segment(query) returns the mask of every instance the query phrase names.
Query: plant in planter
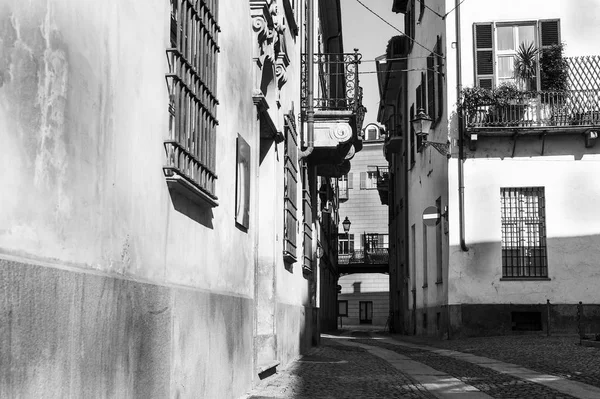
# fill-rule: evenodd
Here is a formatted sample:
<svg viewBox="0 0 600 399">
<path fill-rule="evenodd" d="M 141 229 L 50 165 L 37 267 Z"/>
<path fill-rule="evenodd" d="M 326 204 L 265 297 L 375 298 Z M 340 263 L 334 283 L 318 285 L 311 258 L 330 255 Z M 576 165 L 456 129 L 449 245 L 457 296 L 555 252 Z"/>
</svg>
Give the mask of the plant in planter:
<svg viewBox="0 0 600 399">
<path fill-rule="evenodd" d="M 544 49 L 541 51 L 540 66 L 541 90 L 546 91 L 563 92 L 569 89 L 568 79 L 569 67 L 567 60 L 563 56 L 565 43 L 560 44 L 556 44 Z"/>
<path fill-rule="evenodd" d="M 528 91 L 536 87 L 536 76 L 539 51 L 532 43 L 527 44 L 521 43 L 517 51 L 517 53 L 514 59 L 514 72 L 515 78 L 521 87 Z"/>
</svg>

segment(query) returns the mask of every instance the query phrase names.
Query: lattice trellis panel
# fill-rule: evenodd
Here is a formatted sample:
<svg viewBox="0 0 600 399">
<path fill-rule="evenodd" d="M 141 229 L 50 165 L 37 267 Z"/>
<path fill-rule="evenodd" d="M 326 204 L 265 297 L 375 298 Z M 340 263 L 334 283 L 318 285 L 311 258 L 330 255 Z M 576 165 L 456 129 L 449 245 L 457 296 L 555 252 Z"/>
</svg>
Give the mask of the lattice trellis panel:
<svg viewBox="0 0 600 399">
<path fill-rule="evenodd" d="M 600 90 L 600 56 L 567 57 L 566 60 L 569 66 L 569 89 L 574 91 L 581 90 Z"/>
</svg>

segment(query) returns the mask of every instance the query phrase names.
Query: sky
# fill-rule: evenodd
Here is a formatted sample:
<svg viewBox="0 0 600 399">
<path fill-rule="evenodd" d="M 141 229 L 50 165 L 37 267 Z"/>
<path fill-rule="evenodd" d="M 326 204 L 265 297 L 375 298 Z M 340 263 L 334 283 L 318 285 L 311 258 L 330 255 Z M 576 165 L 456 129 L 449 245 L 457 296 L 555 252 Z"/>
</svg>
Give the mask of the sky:
<svg viewBox="0 0 600 399">
<path fill-rule="evenodd" d="M 359 67 L 359 74 L 360 86 L 363 87 L 363 104 L 367 110 L 363 127 L 372 122 L 377 122 L 377 117 L 379 98 L 377 82 L 377 77 L 375 73 L 362 73 L 375 71 L 375 58 L 385 54 L 387 43 L 390 37 L 401 34 L 388 25 L 364 7 L 356 0 L 340 0 L 342 12 L 342 32 L 345 52 L 352 52 L 354 48 L 358 48 L 363 60 Z M 403 31 L 403 14 L 397 14 L 391 11 L 393 0 L 360 0 L 367 6 L 399 30 Z"/>
</svg>

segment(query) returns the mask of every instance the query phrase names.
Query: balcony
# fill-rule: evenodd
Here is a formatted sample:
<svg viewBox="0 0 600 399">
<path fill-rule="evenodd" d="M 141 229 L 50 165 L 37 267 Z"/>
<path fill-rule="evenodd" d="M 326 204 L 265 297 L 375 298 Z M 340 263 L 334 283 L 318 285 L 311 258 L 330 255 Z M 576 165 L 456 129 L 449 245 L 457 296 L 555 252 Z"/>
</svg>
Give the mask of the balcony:
<svg viewBox="0 0 600 399">
<path fill-rule="evenodd" d="M 531 91 L 523 90 L 514 85 L 501 85 L 491 90 L 477 87 L 463 89 L 461 107 L 464 112 L 466 130 L 476 141 L 477 135 L 535 134 L 558 133 L 562 134 L 573 133 L 580 134 L 600 125 L 600 56 L 563 58 L 567 69 L 560 81 L 541 81 L 541 88 L 559 86 L 563 90 L 547 90 Z"/>
<path fill-rule="evenodd" d="M 354 250 L 347 254 L 338 254 L 338 266 L 340 274 L 363 273 L 389 273 L 389 248 L 375 248 L 370 250 Z"/>
<path fill-rule="evenodd" d="M 389 174 L 389 167 L 377 167 L 377 189 L 380 197 L 381 205 L 389 205 L 389 185 L 390 181 Z"/>
<path fill-rule="evenodd" d="M 343 234 L 339 236 L 338 267 L 341 274 L 361 273 L 388 273 L 389 269 L 389 247 L 388 242 L 389 238 L 388 234 L 370 233 L 365 233 L 360 235 L 360 240 L 362 248 L 354 249 L 354 234 Z"/>
<path fill-rule="evenodd" d="M 357 133 L 361 131 L 366 110 L 362 103 L 362 90 L 359 84 L 358 66 L 362 56 L 356 51 L 355 53 L 315 54 L 313 59 L 316 81 L 315 94 L 312 106 L 314 110 L 314 150 L 309 159 L 316 164 L 319 175 L 339 177 L 349 171 L 349 161 L 357 151 L 362 150 L 362 142 Z M 307 56 L 303 53 L 302 58 L 301 101 L 303 121 L 305 122 L 308 108 L 307 67 Z M 308 143 L 302 143 L 305 147 Z"/>
<path fill-rule="evenodd" d="M 572 91 L 556 92 L 542 91 L 538 92 L 524 91 L 515 93 L 513 98 L 502 104 L 491 99 L 466 110 L 466 122 L 467 130 L 473 132 L 480 130 L 495 130 L 508 128 L 513 129 L 534 130 L 542 128 L 555 128 L 590 127 L 600 125 L 600 90 L 570 90 Z"/>
</svg>

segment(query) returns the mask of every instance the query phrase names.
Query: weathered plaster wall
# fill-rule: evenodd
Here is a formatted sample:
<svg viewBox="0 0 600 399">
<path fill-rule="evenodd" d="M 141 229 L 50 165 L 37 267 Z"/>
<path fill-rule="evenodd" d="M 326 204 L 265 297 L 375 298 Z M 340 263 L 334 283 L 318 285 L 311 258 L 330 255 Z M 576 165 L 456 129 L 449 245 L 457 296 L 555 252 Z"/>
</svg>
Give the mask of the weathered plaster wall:
<svg viewBox="0 0 600 399">
<path fill-rule="evenodd" d="M 0 251 L 19 256 L 44 259 L 102 272 L 252 296 L 253 262 L 253 225 L 247 234 L 234 226 L 235 158 L 235 137 L 239 131 L 252 146 L 253 176 L 257 165 L 258 143 L 250 68 L 250 21 L 247 14 L 233 11 L 237 5 L 232 1 L 221 2 L 222 26 L 218 96 L 221 103 L 218 110 L 217 161 L 219 207 L 212 210 L 201 210 L 169 195 L 161 169 L 164 162 L 162 143 L 167 133 L 167 96 L 165 83 L 168 11 L 168 2 L 153 2 L 134 8 L 128 2 L 112 1 L 93 3 L 63 0 L 22 2 L 3 0 L 0 6 L 1 45 L 0 136 L 7 150 L 2 167 L 12 172 L 1 175 L 4 208 L 0 212 Z M 218 267 L 214 265 L 237 265 L 233 267 Z"/>
<path fill-rule="evenodd" d="M 252 381 L 252 350 L 253 302 L 248 299 L 135 282 L 130 280 L 66 271 L 50 267 L 0 260 L 0 286 L 4 294 L 0 298 L 0 310 L 4 321 L 0 326 L 0 397 L 46 398 L 65 397 L 135 397 L 154 398 L 177 397 L 236 397 L 244 393 Z"/>
</svg>

